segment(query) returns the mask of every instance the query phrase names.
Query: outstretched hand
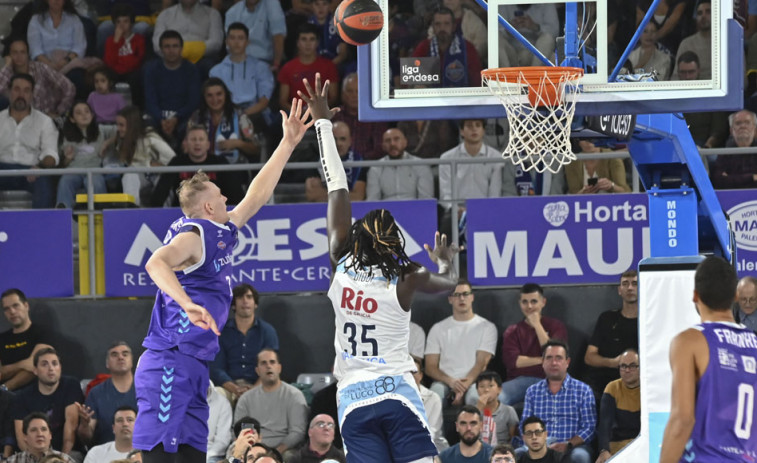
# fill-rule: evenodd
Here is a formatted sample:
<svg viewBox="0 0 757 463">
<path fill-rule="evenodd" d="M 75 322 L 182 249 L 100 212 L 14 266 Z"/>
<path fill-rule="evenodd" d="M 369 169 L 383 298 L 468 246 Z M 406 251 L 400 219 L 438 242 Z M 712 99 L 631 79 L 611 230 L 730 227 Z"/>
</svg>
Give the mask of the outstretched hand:
<svg viewBox="0 0 757 463">
<path fill-rule="evenodd" d="M 282 116 L 282 125 L 284 136 L 283 138 L 295 145 L 299 143 L 308 129 L 314 124 L 315 119 L 308 120 L 311 114 L 310 108 L 303 113 L 302 109 L 303 105 L 303 100 L 294 98 L 292 104 L 289 114 L 282 110 L 280 112 Z"/>
<path fill-rule="evenodd" d="M 205 330 L 211 329 L 216 335 L 220 336 L 220 332 L 215 321 L 210 313 L 203 307 L 193 303 L 189 303 L 183 308 L 187 314 L 190 321 L 195 325 Z"/>
<path fill-rule="evenodd" d="M 461 249 L 457 244 L 453 243 L 448 246 L 446 234 L 441 234 L 438 230 L 435 235 L 435 244 L 433 250 L 428 244 L 424 244 L 424 248 L 427 252 L 430 258 L 434 263 L 439 264 L 441 261 L 445 263 L 450 263 L 454 257 Z"/>
<path fill-rule="evenodd" d="M 303 79 L 303 83 L 308 93 L 306 96 L 302 91 L 298 91 L 299 96 L 308 106 L 310 112 L 314 119 L 331 119 L 339 110 L 339 108 L 328 109 L 328 90 L 330 83 L 328 79 L 322 86 L 320 73 L 316 73 L 314 87 L 311 86 L 307 79 Z"/>
</svg>

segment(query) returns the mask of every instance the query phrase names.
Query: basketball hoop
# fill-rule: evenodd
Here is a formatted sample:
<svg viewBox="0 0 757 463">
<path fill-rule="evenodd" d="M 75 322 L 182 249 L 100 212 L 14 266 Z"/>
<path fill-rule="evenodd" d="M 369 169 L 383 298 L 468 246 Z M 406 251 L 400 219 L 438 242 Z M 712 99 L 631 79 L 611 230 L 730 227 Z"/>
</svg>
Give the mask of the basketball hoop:
<svg viewBox="0 0 757 463">
<path fill-rule="evenodd" d="M 481 72 L 483 84 L 501 101 L 505 108 L 509 124 L 509 142 L 502 155 L 527 171 L 535 168 L 539 172 L 546 170 L 555 173 L 565 164 L 572 162 L 576 157 L 572 152 L 570 141 L 570 130 L 578 94 L 580 90 L 578 81 L 583 75 L 583 69 L 571 67 L 534 66 L 536 67 L 521 67 L 488 69 Z M 522 97 L 527 91 L 527 98 Z"/>
</svg>

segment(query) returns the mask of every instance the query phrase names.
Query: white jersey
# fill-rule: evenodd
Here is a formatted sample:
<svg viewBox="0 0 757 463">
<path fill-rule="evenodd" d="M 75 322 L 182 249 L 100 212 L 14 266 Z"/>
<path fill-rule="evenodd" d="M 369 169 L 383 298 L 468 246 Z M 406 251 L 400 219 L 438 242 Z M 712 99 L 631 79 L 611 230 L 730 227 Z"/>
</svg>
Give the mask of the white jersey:
<svg viewBox="0 0 757 463">
<path fill-rule="evenodd" d="M 372 276 L 365 270 L 356 271 L 352 268 L 345 270 L 345 263 L 351 256 L 347 256 L 340 261 L 336 269 L 328 294 L 335 312 L 335 344 L 336 356 L 333 375 L 340 381 L 348 382 L 384 375 L 398 375 L 415 370 L 415 365 L 408 351 L 410 312 L 402 309 L 398 300 L 396 291 L 398 278 L 388 282 L 378 267 L 373 268 Z"/>
</svg>

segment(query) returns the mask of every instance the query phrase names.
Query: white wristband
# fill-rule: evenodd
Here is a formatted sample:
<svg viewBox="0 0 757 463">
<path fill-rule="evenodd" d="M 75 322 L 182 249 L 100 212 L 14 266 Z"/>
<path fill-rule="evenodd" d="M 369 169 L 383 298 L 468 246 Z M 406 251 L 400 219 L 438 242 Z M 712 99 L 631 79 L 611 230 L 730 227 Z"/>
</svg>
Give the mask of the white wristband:
<svg viewBox="0 0 757 463">
<path fill-rule="evenodd" d="M 341 189 L 349 190 L 346 175 L 336 145 L 332 130 L 332 123 L 327 119 L 318 119 L 315 124 L 324 175 L 329 193 Z"/>
</svg>

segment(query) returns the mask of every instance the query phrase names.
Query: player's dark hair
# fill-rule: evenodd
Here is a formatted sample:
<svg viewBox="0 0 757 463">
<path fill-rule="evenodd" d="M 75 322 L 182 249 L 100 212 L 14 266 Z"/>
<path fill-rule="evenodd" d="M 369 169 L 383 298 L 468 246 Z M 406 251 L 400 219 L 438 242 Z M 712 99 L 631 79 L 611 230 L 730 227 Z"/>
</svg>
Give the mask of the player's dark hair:
<svg viewBox="0 0 757 463">
<path fill-rule="evenodd" d="M 631 278 L 638 277 L 638 273 L 636 269 L 630 269 L 628 270 L 627 270 L 621 274 L 621 279 L 624 278 Z"/>
<path fill-rule="evenodd" d="M 13 295 L 17 295 L 21 303 L 26 303 L 28 302 L 24 292 L 17 288 L 10 288 L 6 290 L 1 294 L 0 295 L 0 299 Z"/>
<path fill-rule="evenodd" d="M 34 354 L 33 359 L 33 367 L 37 367 L 40 358 L 45 355 L 52 354 L 56 356 L 60 363 L 60 357 L 56 350 L 52 347 L 46 347 L 39 350 Z"/>
<path fill-rule="evenodd" d="M 561 347 L 565 350 L 566 358 L 570 358 L 570 354 L 568 344 L 563 341 L 555 338 L 551 338 L 542 346 L 542 358 L 544 358 L 546 351 L 548 347 Z"/>
<path fill-rule="evenodd" d="M 21 79 L 21 80 L 25 80 L 31 84 L 33 90 L 35 86 L 35 81 L 34 79 L 30 74 L 26 73 L 16 73 L 11 77 L 9 82 L 8 85 L 8 89 L 11 89 L 15 81 Z"/>
<path fill-rule="evenodd" d="M 499 444 L 495 447 L 494 447 L 491 453 L 492 456 L 499 455 L 510 455 L 515 458 L 515 450 L 511 445 L 507 444 Z"/>
<path fill-rule="evenodd" d="M 695 52 L 691 51 L 685 51 L 678 57 L 677 62 L 678 65 L 683 62 L 689 63 L 691 62 L 695 62 L 698 68 L 700 65 L 700 61 L 698 56 Z"/>
<path fill-rule="evenodd" d="M 252 292 L 252 293 L 256 306 L 259 302 L 259 294 L 255 288 L 251 285 L 247 283 L 243 283 L 234 287 L 232 291 L 233 297 L 233 301 L 239 298 L 244 296 L 248 291 Z"/>
<path fill-rule="evenodd" d="M 338 255 L 338 260 L 350 253 L 353 257 L 346 262 L 346 269 L 365 270 L 371 275 L 373 274 L 373 266 L 378 266 L 383 276 L 390 281 L 396 278 L 404 278 L 405 273 L 419 266 L 408 257 L 404 248 L 405 239 L 403 234 L 389 211 L 384 209 L 376 209 L 369 212 L 362 218 L 354 222 L 349 231 L 344 244 Z"/>
<path fill-rule="evenodd" d="M 465 405 L 461 407 L 456 415 L 456 422 L 462 413 L 476 414 L 479 418 L 482 418 L 482 414 L 480 410 L 476 407 L 472 405 Z"/>
<path fill-rule="evenodd" d="M 235 438 L 238 437 L 242 430 L 242 426 L 246 424 L 251 424 L 257 433 L 260 434 L 261 427 L 260 423 L 257 419 L 247 416 L 241 418 L 235 422 L 233 427 L 234 433 Z M 248 428 L 248 426 L 244 428 Z"/>
<path fill-rule="evenodd" d="M 183 38 L 179 32 L 175 30 L 170 29 L 165 31 L 160 35 L 159 40 L 159 47 L 162 47 L 164 40 L 169 39 L 175 39 L 179 40 L 181 46 L 183 47 L 184 43 Z"/>
<path fill-rule="evenodd" d="M 538 284 L 534 283 L 527 283 L 522 286 L 520 290 L 520 294 L 529 294 L 534 292 L 538 292 L 539 294 L 543 296 L 544 294 L 543 288 Z"/>
<path fill-rule="evenodd" d="M 100 132 L 95 113 L 87 102 L 83 100 L 77 100 L 70 108 L 65 118 L 61 132 L 61 141 L 68 141 L 74 143 L 78 143 L 85 142 L 90 143 L 94 142 L 98 139 Z M 83 133 L 77 124 L 73 119 L 74 109 L 80 105 L 86 105 L 92 115 L 92 119 Z"/>
<path fill-rule="evenodd" d="M 135 22 L 135 15 L 133 7 L 127 3 L 117 3 L 112 6 L 111 12 L 111 17 L 114 24 L 118 18 L 123 17 L 128 17 L 133 26 Z"/>
<path fill-rule="evenodd" d="M 249 38 L 249 29 L 244 23 L 238 22 L 233 22 L 227 29 L 227 36 L 230 31 L 235 30 L 242 31 L 245 35 L 245 37 Z"/>
<path fill-rule="evenodd" d="M 123 411 L 132 411 L 135 415 L 136 416 L 138 412 L 136 408 L 130 405 L 122 405 L 115 410 L 112 420 L 112 424 L 115 424 L 115 418 L 117 413 Z"/>
<path fill-rule="evenodd" d="M 502 387 L 502 379 L 500 375 L 494 371 L 488 370 L 479 374 L 476 380 L 476 385 L 481 381 L 492 381 L 496 383 L 498 387 Z"/>
<path fill-rule="evenodd" d="M 731 264 L 722 258 L 713 256 L 709 256 L 699 263 L 696 269 L 695 276 L 695 289 L 700 299 L 706 306 L 712 310 L 721 311 L 729 310 L 736 297 L 736 289 L 738 282 L 738 278 L 736 272 Z"/>
<path fill-rule="evenodd" d="M 526 418 L 523 422 L 522 427 L 524 430 L 527 425 L 537 423 L 541 426 L 542 430 L 546 430 L 546 426 L 544 421 L 537 416 L 533 415 Z"/>
<path fill-rule="evenodd" d="M 48 416 L 44 413 L 39 411 L 35 411 L 30 413 L 23 418 L 22 425 L 22 431 L 25 436 L 28 431 L 31 421 L 38 419 L 43 420 L 47 425 L 50 429 L 50 424 Z"/>
</svg>

